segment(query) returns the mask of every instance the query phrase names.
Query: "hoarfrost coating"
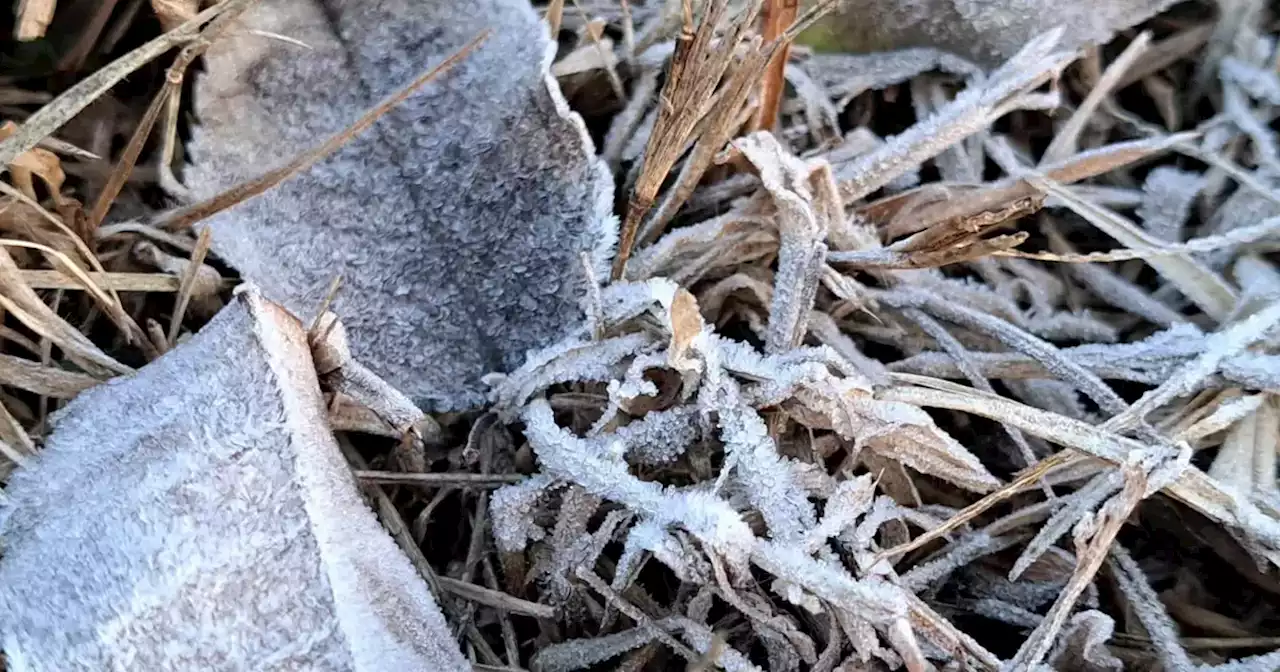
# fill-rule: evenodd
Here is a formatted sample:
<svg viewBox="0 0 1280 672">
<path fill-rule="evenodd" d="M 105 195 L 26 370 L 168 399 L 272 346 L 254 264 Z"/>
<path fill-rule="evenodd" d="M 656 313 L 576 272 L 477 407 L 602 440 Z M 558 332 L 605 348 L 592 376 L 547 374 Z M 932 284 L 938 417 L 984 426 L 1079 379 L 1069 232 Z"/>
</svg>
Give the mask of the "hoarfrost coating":
<svg viewBox="0 0 1280 672">
<path fill-rule="evenodd" d="M 428 410 L 460 410 L 484 403 L 483 374 L 515 368 L 525 351 L 557 340 L 579 319 L 587 278 L 580 255 L 590 256 L 594 276 L 602 279 L 616 237 L 611 178 L 595 154 L 580 117 L 570 112 L 547 68 L 556 48 L 533 9 L 524 0 L 490 0 L 462 4 L 443 1 L 264 0 L 247 11 L 241 22 L 255 30 L 234 31 L 210 48 L 195 98 L 199 122 L 192 143 L 191 187 L 206 198 L 309 150 L 488 28 L 490 38 L 452 70 L 417 93 L 325 160 L 262 195 L 211 218 L 215 251 L 272 298 L 307 320 L 315 315 L 334 276 L 343 278 L 333 309 L 349 329 L 353 356 Z"/>
</svg>

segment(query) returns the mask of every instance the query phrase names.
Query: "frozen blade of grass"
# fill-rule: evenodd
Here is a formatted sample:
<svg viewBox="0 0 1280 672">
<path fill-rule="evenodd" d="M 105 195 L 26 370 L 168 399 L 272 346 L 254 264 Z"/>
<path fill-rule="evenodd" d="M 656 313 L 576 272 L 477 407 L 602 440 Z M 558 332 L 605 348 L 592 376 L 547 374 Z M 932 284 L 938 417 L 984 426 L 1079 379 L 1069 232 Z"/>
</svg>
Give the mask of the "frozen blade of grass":
<svg viewBox="0 0 1280 672">
<path fill-rule="evenodd" d="M 1040 664 L 1050 651 L 1057 636 L 1083 592 L 1105 560 L 1116 535 L 1147 491 L 1147 476 L 1138 468 L 1126 464 L 1123 489 L 1104 504 L 1096 514 L 1081 521 L 1074 533 L 1078 562 L 1075 572 L 1041 624 L 1028 636 L 1010 663 L 1013 669 L 1031 669 Z"/>
<path fill-rule="evenodd" d="M 1087 664 L 1089 669 L 1098 672 L 1124 672 L 1124 663 L 1111 652 L 1107 644 L 1115 635 L 1115 621 L 1109 616 L 1097 610 L 1090 610 L 1077 613 L 1067 622 L 1049 659 L 1051 669 L 1060 669 Z"/>
<path fill-rule="evenodd" d="M 913 320 L 929 335 L 934 338 L 942 349 L 950 355 L 973 387 L 989 393 L 994 393 L 989 380 L 980 374 L 969 357 L 968 351 L 959 341 L 934 320 L 918 309 L 909 309 L 904 311 L 907 317 Z M 1018 448 L 1024 462 L 1023 466 L 1029 466 L 1035 462 L 1034 453 L 1021 432 L 1010 426 L 1002 425 L 1002 428 Z"/>
<path fill-rule="evenodd" d="M 625 614 L 654 637 L 669 647 L 680 656 L 691 662 L 697 659 L 696 653 L 673 638 L 662 629 L 656 626 L 654 621 L 651 617 L 608 586 L 605 582 L 587 567 L 578 567 L 575 573 L 576 577 L 606 598 L 608 604 Z"/>
<path fill-rule="evenodd" d="M 1124 50 L 1106 69 L 1085 98 L 1060 129 L 1044 152 L 1040 161 L 1042 165 L 1052 164 L 1077 153 L 1080 134 L 1101 105 L 1115 89 L 1122 77 L 1145 52 L 1150 45 L 1151 33 L 1145 30 L 1129 43 Z"/>
<path fill-rule="evenodd" d="M 807 186 L 810 168 L 785 150 L 770 133 L 760 132 L 734 142 L 756 168 L 763 184 L 776 205 L 780 244 L 765 352 L 772 354 L 786 351 L 799 345 L 807 330 L 806 322 L 813 305 L 826 256 L 827 221 L 815 212 L 814 195 Z"/>
<path fill-rule="evenodd" d="M 1179 312 L 1152 297 L 1141 288 L 1099 265 L 1090 263 L 1070 264 L 1067 270 L 1100 299 L 1112 305 L 1139 316 L 1155 324 L 1167 327 L 1188 321 Z M 1055 254 L 1072 255 L 1076 251 L 1055 228 L 1046 226 L 1044 231 Z"/>
<path fill-rule="evenodd" d="M 817 83 L 827 90 L 838 102 L 838 107 L 843 108 L 854 98 L 868 90 L 878 90 L 902 83 L 931 70 L 938 70 L 971 78 L 984 76 L 983 70 L 969 61 L 944 51 L 925 47 L 862 54 L 842 53 L 815 53 L 801 65 Z"/>
<path fill-rule="evenodd" d="M 617 171 L 621 163 L 623 150 L 628 142 L 633 138 L 657 92 L 658 72 L 650 71 L 641 75 L 633 90 L 631 97 L 624 108 L 613 120 L 606 135 L 601 155 L 613 172 Z"/>
<path fill-rule="evenodd" d="M 972 85 L 936 114 L 888 141 L 885 145 L 859 158 L 850 170 L 852 177 L 840 183 L 842 197 L 846 204 L 857 201 L 967 137 L 989 126 L 995 119 L 1028 103 L 1024 95 L 1059 74 L 1074 58 L 1073 53 L 1054 50 L 1063 33 L 1060 29 L 1036 37 L 987 79 Z"/>
<path fill-rule="evenodd" d="M 1030 434 L 1116 464 L 1122 464 L 1128 455 L 1147 449 L 1147 444 L 1114 433 L 1107 429 L 1029 407 L 1003 398 L 953 386 L 938 386 L 933 388 L 900 386 L 883 390 L 876 396 L 924 407 L 945 408 L 969 413 L 1013 425 Z M 1280 521 L 1269 516 L 1241 496 L 1225 489 L 1216 481 L 1194 467 L 1187 467 L 1176 481 L 1166 487 L 1167 493 L 1221 524 L 1241 530 L 1267 545 L 1269 559 L 1280 566 Z M 892 374 L 896 379 L 930 385 L 930 379 L 904 374 Z M 1042 467 L 1054 460 L 1061 461 L 1068 456 L 1064 451 L 1038 465 Z"/>
<path fill-rule="evenodd" d="M 847 528 L 853 525 L 869 508 L 875 493 L 875 483 L 870 474 L 863 474 L 838 484 L 834 493 L 828 498 L 823 515 L 817 526 L 806 534 L 806 549 L 813 553 L 831 538 L 838 536 Z"/>
<path fill-rule="evenodd" d="M 545 537 L 545 530 L 535 521 L 535 506 L 551 487 L 554 479 L 546 475 L 540 474 L 531 477 L 520 483 L 505 486 L 495 491 L 491 497 L 490 514 L 494 542 L 499 552 L 507 554 L 523 552 L 529 540 L 539 540 Z"/>
<path fill-rule="evenodd" d="M 1234 290 L 1220 277 L 1186 254 L 1151 256 L 1146 261 L 1210 316 L 1220 322 L 1230 314 L 1238 298 Z M 1073 211 L 1127 247 L 1155 251 L 1164 246 L 1120 215 L 1108 209 L 1085 200 L 1048 179 L 1030 175 L 1028 180 L 1046 192 L 1058 198 Z"/>
<path fill-rule="evenodd" d="M 704 414 L 718 414 L 721 439 L 725 445 L 725 461 L 718 479 L 719 485 L 731 475 L 744 487 L 746 499 L 763 515 L 772 538 L 790 542 L 801 539 L 816 524 L 816 513 L 790 465 L 790 460 L 779 455 L 776 442 L 764 420 L 743 398 L 741 387 L 729 374 L 726 367 L 734 364 L 725 357 L 732 357 L 733 351 L 726 353 L 721 344 L 725 342 L 703 331 L 693 340 L 693 345 L 700 353 L 705 364 L 705 373 L 698 401 Z"/>
<path fill-rule="evenodd" d="M 729 505 L 709 493 L 666 489 L 656 483 L 641 481 L 630 475 L 620 455 L 603 455 L 596 444 L 573 436 L 556 424 L 550 406 L 545 400 L 535 399 L 522 411 L 527 427 L 526 433 L 545 473 L 577 483 L 593 494 L 621 503 L 663 525 L 679 523 L 736 567 L 743 566 L 756 540 L 749 527 Z"/>
<path fill-rule="evenodd" d="M 1222 404 L 1216 408 L 1213 412 L 1174 435 L 1174 440 L 1182 440 L 1191 443 L 1223 430 L 1235 423 L 1253 414 L 1269 396 L 1258 394 L 1240 397 Z"/>
<path fill-rule="evenodd" d="M 1036 535 L 1018 557 L 1008 575 L 1010 581 L 1015 581 L 1038 559 L 1085 516 L 1091 515 L 1101 502 L 1119 490 L 1122 484 L 1117 471 L 1109 470 L 1091 479 L 1085 486 L 1070 495 L 1059 500 L 1061 505 L 1040 528 Z"/>
<path fill-rule="evenodd" d="M 0 170 L 4 170 L 15 158 L 36 146 L 42 140 L 49 136 L 116 84 L 143 66 L 176 46 L 187 43 L 199 37 L 202 26 L 223 13 L 239 11 L 256 0 L 226 0 L 205 10 L 189 21 L 141 46 L 93 73 L 60 95 L 26 120 L 13 135 L 0 142 Z"/>
<path fill-rule="evenodd" d="M 1033 357 L 1058 377 L 1074 385 L 1109 413 L 1116 414 L 1128 408 L 1128 404 L 1095 375 L 1066 357 L 1057 348 L 1001 319 L 963 306 L 945 301 L 928 292 L 901 289 L 877 294 L 878 300 L 886 305 L 902 308 L 917 308 L 941 319 L 988 334 L 1010 347 Z"/>
<path fill-rule="evenodd" d="M 590 638 L 571 639 L 549 645 L 538 650 L 530 661 L 530 672 L 571 672 L 602 663 L 625 652 L 638 648 L 656 639 L 651 628 L 657 628 L 669 633 L 676 632 L 681 626 L 674 616 L 653 621 L 650 627 L 637 627 L 617 633 Z"/>
<path fill-rule="evenodd" d="M 1211 335 L 1205 340 L 1203 354 L 1181 366 L 1160 386 L 1147 392 L 1131 406 L 1108 420 L 1103 427 L 1113 431 L 1125 431 L 1143 422 L 1148 414 L 1180 396 L 1190 393 L 1203 379 L 1217 371 L 1222 362 L 1228 358 L 1243 352 L 1255 342 L 1263 338 L 1280 320 L 1280 301 L 1275 301 L 1256 313 Z"/>
<path fill-rule="evenodd" d="M 805 122 L 813 141 L 820 146 L 828 144 L 840 138 L 839 110 L 832 103 L 825 89 L 816 83 L 803 68 L 788 63 L 784 75 L 794 89 L 803 106 Z"/>
<path fill-rule="evenodd" d="M 1220 74 L 1222 78 L 1239 86 L 1253 98 L 1274 105 L 1280 105 L 1280 77 L 1273 71 L 1267 70 L 1248 63 L 1234 56 L 1227 56 L 1222 60 Z"/>
<path fill-rule="evenodd" d="M 913 630 L 942 651 L 954 651 L 959 650 L 967 653 L 970 657 L 970 662 L 993 672 L 1002 669 L 1000 660 L 973 638 L 958 628 L 914 594 L 907 594 L 909 609 L 908 617 Z"/>
<path fill-rule="evenodd" d="M 932 418 L 915 406 L 869 397 L 864 391 L 828 384 L 810 386 L 797 392 L 797 400 L 828 418 L 836 431 L 846 439 L 858 441 L 881 456 L 899 462 L 916 470 L 949 481 L 974 492 L 988 492 L 1002 485 L 971 452 L 935 424 Z"/>
<path fill-rule="evenodd" d="M 1229 432 L 1207 473 L 1211 477 L 1244 493 L 1260 490 L 1273 492 L 1277 489 L 1276 459 L 1277 451 L 1280 447 L 1280 414 L 1277 410 L 1274 395 L 1266 395 L 1251 416 L 1241 419 Z"/>
<path fill-rule="evenodd" d="M 1143 185 L 1143 201 L 1137 213 L 1145 229 L 1153 236 L 1168 243 L 1180 243 L 1183 238 L 1183 232 L 1194 201 L 1205 185 L 1204 175 L 1167 166 L 1155 167 L 1147 176 Z"/>
<path fill-rule="evenodd" d="M 1129 608 L 1138 618 L 1147 632 L 1165 670 L 1172 672 L 1192 672 L 1196 668 L 1180 642 L 1177 628 L 1155 591 L 1151 586 L 1145 574 L 1123 546 L 1116 544 L 1110 550 L 1111 557 L 1108 562 L 1120 591 L 1125 595 Z"/>
<path fill-rule="evenodd" d="M 914 593 L 919 593 L 940 582 L 957 570 L 980 558 L 1002 552 L 1021 542 L 1025 538 L 1014 535 L 994 538 L 981 531 L 961 538 L 940 555 L 917 565 L 900 577 L 899 584 Z"/>
</svg>

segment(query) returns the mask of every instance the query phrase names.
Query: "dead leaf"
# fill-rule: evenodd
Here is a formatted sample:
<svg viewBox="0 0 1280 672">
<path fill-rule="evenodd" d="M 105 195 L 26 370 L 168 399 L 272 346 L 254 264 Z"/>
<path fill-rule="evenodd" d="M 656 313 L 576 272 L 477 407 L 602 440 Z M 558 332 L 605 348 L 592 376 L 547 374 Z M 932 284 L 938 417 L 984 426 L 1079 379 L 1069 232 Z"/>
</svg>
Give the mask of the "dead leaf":
<svg viewBox="0 0 1280 672">
<path fill-rule="evenodd" d="M 130 377 L 85 393 L 66 407 L 40 456 L 9 479 L 10 515 L 4 520 L 6 551 L 0 563 L 0 599 L 7 653 L 33 669 L 113 668 L 121 665 L 166 669 L 225 664 L 370 669 L 376 668 L 469 670 L 424 582 L 370 512 L 324 420 L 325 411 L 302 325 L 283 309 L 247 290 L 192 339 Z M 281 649 L 279 643 L 300 637 L 307 647 Z"/>
<path fill-rule="evenodd" d="M 841 4 L 839 10 L 801 38 L 800 43 L 812 43 L 828 49 L 864 53 L 916 47 L 934 47 L 967 57 L 990 68 L 1010 57 L 1035 36 L 1060 25 L 1064 30 L 1062 46 L 1069 49 L 1106 43 L 1117 33 L 1146 19 L 1174 4 L 1175 0 L 996 0 L 981 2 L 962 0 L 850 0 Z"/>
<path fill-rule="evenodd" d="M 247 27 L 304 41 L 311 49 L 242 32 L 216 43 L 206 55 L 209 72 L 198 85 L 201 120 L 193 144 L 192 188 L 203 198 L 222 191 L 339 130 L 385 97 L 488 27 L 505 37 L 487 41 L 454 69 L 314 168 L 212 219 L 215 252 L 305 320 L 314 315 L 334 274 L 345 279 L 333 308 L 349 329 L 353 355 L 420 405 L 440 410 L 467 408 L 484 402 L 483 374 L 516 367 L 527 349 L 553 341 L 580 319 L 578 302 L 586 285 L 579 254 L 587 252 L 602 279 L 616 233 L 611 214 L 612 182 L 604 165 L 596 159 L 581 120 L 567 109 L 547 70 L 554 47 L 533 10 L 524 1 L 500 0 L 481 12 L 446 1 L 345 4 L 335 27 L 312 0 L 265 0 L 241 18 Z M 350 59 L 345 44 L 378 41 L 379 48 Z M 330 86 L 333 81 L 361 81 L 361 87 Z M 243 74 L 255 73 L 256 86 L 248 86 Z"/>
</svg>

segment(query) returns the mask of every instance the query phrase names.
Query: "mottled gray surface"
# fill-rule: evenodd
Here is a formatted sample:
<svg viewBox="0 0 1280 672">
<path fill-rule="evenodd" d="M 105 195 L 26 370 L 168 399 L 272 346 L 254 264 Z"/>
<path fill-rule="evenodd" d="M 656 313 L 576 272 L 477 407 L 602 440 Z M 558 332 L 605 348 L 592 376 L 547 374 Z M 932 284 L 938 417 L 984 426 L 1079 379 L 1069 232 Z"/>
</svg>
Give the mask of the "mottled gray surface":
<svg viewBox="0 0 1280 672">
<path fill-rule="evenodd" d="M 56 416 L 53 434 L 33 463 L 12 475 L 0 528 L 6 547 L 0 563 L 0 632 L 12 671 L 145 670 L 468 670 L 426 586 L 362 500 L 350 472 L 328 430 L 322 400 L 300 324 L 280 308 L 246 292 L 187 343 L 137 372 L 84 392 Z"/>
<path fill-rule="evenodd" d="M 994 67 L 1013 55 L 1032 38 L 1051 29 L 1062 27 L 1065 31 L 1059 46 L 1070 48 L 1107 42 L 1119 31 L 1137 24 L 1173 5 L 1178 0 L 846 0 L 838 14 L 825 25 L 843 32 L 834 38 L 847 49 L 864 52 L 881 51 L 914 47 L 934 47 L 963 56 L 988 67 Z"/>
<path fill-rule="evenodd" d="M 457 410 L 483 403 L 482 375 L 520 365 L 526 350 L 552 342 L 581 319 L 580 299 L 586 287 L 580 253 L 591 252 L 601 278 L 616 237 L 611 178 L 594 154 L 580 119 L 568 111 L 553 80 L 545 74 L 552 52 L 546 29 L 526 0 L 263 0 L 244 16 L 246 26 L 306 42 L 310 49 L 245 31 L 218 42 L 208 53 L 208 73 L 198 81 L 195 101 L 201 124 L 195 132 L 188 183 L 203 197 L 277 166 L 351 123 L 370 107 L 446 57 L 487 27 L 494 30 L 488 42 L 451 72 L 425 88 L 327 160 L 265 194 L 212 219 L 215 251 L 304 319 L 314 314 L 332 277 L 341 273 L 344 284 L 335 309 L 349 329 L 354 356 L 429 410 Z"/>
</svg>

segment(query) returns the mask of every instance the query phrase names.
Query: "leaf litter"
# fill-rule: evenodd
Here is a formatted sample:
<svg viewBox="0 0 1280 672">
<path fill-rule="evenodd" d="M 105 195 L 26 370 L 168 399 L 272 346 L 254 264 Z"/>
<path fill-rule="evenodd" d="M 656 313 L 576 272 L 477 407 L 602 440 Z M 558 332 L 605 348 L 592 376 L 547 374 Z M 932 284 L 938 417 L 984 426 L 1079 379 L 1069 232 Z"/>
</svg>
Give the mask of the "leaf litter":
<svg viewBox="0 0 1280 672">
<path fill-rule="evenodd" d="M 254 325 L 226 328 L 250 304 L 293 315 L 291 372 L 319 381 L 304 418 L 285 421 L 318 445 L 308 456 L 352 465 L 340 501 L 355 505 L 357 482 L 390 537 L 374 533 L 364 504 L 313 516 L 313 525 L 363 525 L 365 580 L 392 581 L 392 593 L 358 593 L 340 577 L 293 579 L 260 563 L 252 571 L 332 600 L 339 624 L 356 602 L 413 594 L 431 628 L 414 642 L 473 669 L 925 670 L 930 669 L 1274 669 L 1280 544 L 1276 465 L 1280 280 L 1273 106 L 1280 100 L 1273 18 L 1262 3 L 1069 2 L 1052 13 L 1015 3 L 729 0 L 491 2 L 465 13 L 451 3 L 233 2 L 133 4 L 170 32 L 147 34 L 123 8 L 85 26 L 62 25 L 63 3 L 21 3 L 14 33 L 66 55 L 51 65 L 0 66 L 5 129 L 0 151 L 9 179 L 0 195 L 0 456 L 6 484 L 3 577 L 7 664 L 15 669 L 70 669 L 119 654 L 117 641 L 83 649 L 27 638 L 63 586 L 49 569 L 22 565 L 22 557 L 67 557 L 62 572 L 90 557 L 69 539 L 89 508 L 125 525 L 141 516 L 170 531 L 182 515 L 118 493 L 137 476 L 90 473 L 89 443 L 162 480 L 178 476 L 158 454 L 197 456 L 201 446 L 144 426 L 135 409 L 158 402 L 182 415 L 204 406 L 253 409 L 299 393 L 288 386 L 191 387 L 166 371 L 188 359 L 217 377 L 246 375 Z M 103 553 L 77 576 L 101 590 L 92 607 L 63 603 L 55 617 L 91 629 L 145 585 L 152 600 L 171 600 L 140 567 L 114 574 Z M 406 634 L 338 628 L 336 669 L 431 669 L 375 642 Z M 185 487 L 236 502 L 249 485 L 216 467 L 190 476 Z M 268 427 L 248 419 L 232 429 L 191 417 L 207 448 Z M 252 524 L 283 525 L 280 510 L 243 514 Z M 268 299 L 226 294 L 241 277 Z M 143 638 L 138 660 L 174 652 Z M 239 649 L 227 666 L 260 665 L 258 654 Z M 94 543 L 124 551 L 125 537 L 94 533 Z M 114 423 L 77 423 L 86 412 L 114 415 Z M 131 396 L 147 380 L 161 402 Z M 141 629 L 155 616 L 128 611 Z M 272 599 L 257 583 L 247 598 Z"/>
</svg>

